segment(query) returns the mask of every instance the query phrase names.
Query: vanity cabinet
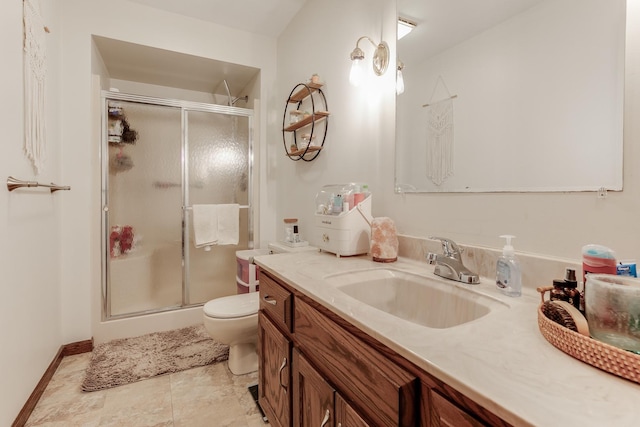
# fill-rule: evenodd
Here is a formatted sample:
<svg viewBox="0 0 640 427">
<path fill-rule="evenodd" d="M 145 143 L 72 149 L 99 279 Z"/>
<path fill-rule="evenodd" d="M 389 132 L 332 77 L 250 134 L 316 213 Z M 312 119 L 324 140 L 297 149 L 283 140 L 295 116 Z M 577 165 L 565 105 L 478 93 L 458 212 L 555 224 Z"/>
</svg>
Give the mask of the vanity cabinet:
<svg viewBox="0 0 640 427">
<path fill-rule="evenodd" d="M 444 383 L 424 371 L 317 302 L 276 279 L 262 268 L 260 274 L 259 351 L 260 362 L 259 383 L 260 403 L 272 425 L 282 427 L 322 426 L 329 427 L 365 427 L 369 426 L 420 427 L 444 427 L 509 426 L 504 421 Z"/>
</svg>

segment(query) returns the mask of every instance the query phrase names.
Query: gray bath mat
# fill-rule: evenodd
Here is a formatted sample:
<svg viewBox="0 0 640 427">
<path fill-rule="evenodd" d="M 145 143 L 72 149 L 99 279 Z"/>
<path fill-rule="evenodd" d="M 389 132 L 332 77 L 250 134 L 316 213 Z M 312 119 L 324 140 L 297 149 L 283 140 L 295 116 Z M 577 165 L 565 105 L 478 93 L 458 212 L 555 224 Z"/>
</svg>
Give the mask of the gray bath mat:
<svg viewBox="0 0 640 427">
<path fill-rule="evenodd" d="M 85 391 L 95 391 L 131 383 L 156 376 L 180 371 L 195 367 L 207 365 L 228 359 L 228 346 L 217 342 L 209 336 L 202 324 L 170 331 L 154 333 L 132 338 L 119 339 L 98 345 L 94 348 L 91 360 L 81 387 Z"/>
</svg>

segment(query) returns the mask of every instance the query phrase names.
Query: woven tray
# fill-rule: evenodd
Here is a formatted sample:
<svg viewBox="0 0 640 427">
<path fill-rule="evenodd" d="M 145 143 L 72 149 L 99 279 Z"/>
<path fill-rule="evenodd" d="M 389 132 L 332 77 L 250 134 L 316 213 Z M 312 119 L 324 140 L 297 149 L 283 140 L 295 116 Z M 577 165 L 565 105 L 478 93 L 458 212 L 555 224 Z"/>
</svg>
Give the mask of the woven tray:
<svg viewBox="0 0 640 427">
<path fill-rule="evenodd" d="M 640 384 L 640 355 L 612 346 L 575 332 L 556 323 L 545 316 L 540 305 L 538 309 L 538 323 L 540 331 L 547 341 L 559 349 L 575 358 L 607 372 L 635 382 Z"/>
</svg>

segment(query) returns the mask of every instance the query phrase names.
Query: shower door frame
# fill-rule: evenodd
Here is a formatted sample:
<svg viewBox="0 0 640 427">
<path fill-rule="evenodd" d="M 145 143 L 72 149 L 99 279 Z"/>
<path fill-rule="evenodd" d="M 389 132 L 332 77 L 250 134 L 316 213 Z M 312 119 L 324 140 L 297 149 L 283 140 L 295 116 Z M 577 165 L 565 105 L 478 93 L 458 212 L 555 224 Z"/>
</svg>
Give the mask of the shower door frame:
<svg viewBox="0 0 640 427">
<path fill-rule="evenodd" d="M 248 212 L 248 247 L 253 248 L 254 221 L 253 216 L 253 171 L 254 155 L 253 138 L 254 132 L 253 125 L 254 111 L 251 109 L 173 99 L 146 96 L 103 90 L 101 94 L 101 135 L 100 146 L 101 182 L 101 268 L 101 317 L 102 321 L 114 320 L 184 309 L 203 305 L 203 303 L 189 304 L 189 249 L 188 245 L 190 220 L 188 212 L 192 207 L 188 205 L 189 199 L 189 192 L 188 177 L 189 171 L 188 150 L 189 146 L 188 131 L 188 115 L 189 111 L 214 113 L 247 118 L 248 122 L 247 177 L 248 199 L 246 208 Z M 180 110 L 181 118 L 181 163 L 182 226 L 182 301 L 180 306 L 170 306 L 116 315 L 111 314 L 110 270 L 109 265 L 110 252 L 108 248 L 110 226 L 108 216 L 109 204 L 108 105 L 109 101 L 124 101 L 163 107 L 176 108 Z"/>
</svg>

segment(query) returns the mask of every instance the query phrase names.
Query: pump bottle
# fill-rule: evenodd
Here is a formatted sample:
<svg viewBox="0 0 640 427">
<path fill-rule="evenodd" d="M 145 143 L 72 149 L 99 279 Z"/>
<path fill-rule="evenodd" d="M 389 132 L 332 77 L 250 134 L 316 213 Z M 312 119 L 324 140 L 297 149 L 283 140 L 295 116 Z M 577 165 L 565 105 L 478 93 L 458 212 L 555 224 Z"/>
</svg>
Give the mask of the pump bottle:
<svg viewBox="0 0 640 427">
<path fill-rule="evenodd" d="M 521 274 L 521 269 L 519 261 L 515 256 L 514 248 L 511 244 L 511 239 L 515 238 L 515 236 L 509 235 L 501 235 L 500 237 L 506 239 L 506 244 L 503 248 L 503 252 L 497 261 L 496 268 L 496 285 L 501 292 L 507 296 L 516 297 L 521 296 L 522 291 Z"/>
</svg>

